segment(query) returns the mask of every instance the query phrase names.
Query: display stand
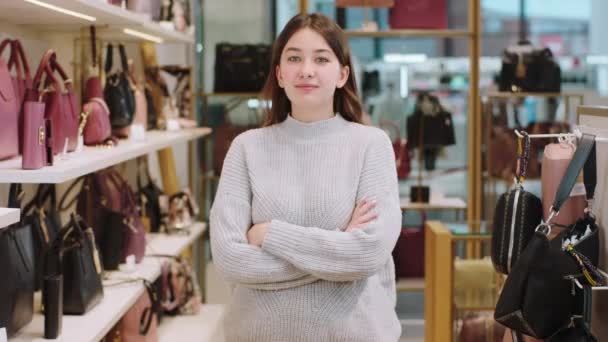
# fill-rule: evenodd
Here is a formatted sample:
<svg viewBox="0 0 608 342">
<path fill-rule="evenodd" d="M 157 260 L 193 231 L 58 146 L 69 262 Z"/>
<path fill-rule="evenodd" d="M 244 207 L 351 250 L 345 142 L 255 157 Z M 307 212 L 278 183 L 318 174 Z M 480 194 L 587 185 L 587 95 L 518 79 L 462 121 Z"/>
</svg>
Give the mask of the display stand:
<svg viewBox="0 0 608 342">
<path fill-rule="evenodd" d="M 44 4 L 52 6 L 37 5 L 24 1 L 0 1 L 0 15 L 11 38 L 20 38 L 27 44 L 31 40 L 49 42 L 51 46 L 40 45 L 40 49 L 51 48 L 61 52 L 58 57 L 63 65 L 68 65 L 67 60 L 73 57 L 73 77 L 79 76 L 75 82 L 82 82 L 82 63 L 78 65 L 79 47 L 86 43 L 81 33 L 90 24 L 97 26 L 97 35 L 100 40 L 119 40 L 123 42 L 137 42 L 146 41 L 184 44 L 184 48 L 195 43 L 192 35 L 181 33 L 153 21 L 143 15 L 135 13 L 99 0 L 45 0 Z M 147 131 L 145 141 L 120 141 L 115 148 L 104 148 L 86 147 L 81 151 L 58 156 L 53 165 L 37 170 L 22 170 L 20 157 L 0 162 L 0 183 L 47 183 L 60 184 L 99 170 L 112 166 L 182 143 L 209 136 L 211 131 L 208 127 L 175 131 Z M 145 291 L 142 281 L 113 286 L 104 282 L 104 299 L 85 315 L 63 317 L 62 333 L 58 339 L 62 341 L 97 342 L 115 325 Z M 181 316 L 173 317 L 166 326 L 161 324 L 158 329 L 161 336 L 176 337 L 186 330 L 201 341 L 218 341 L 215 335 L 207 335 L 209 331 L 217 331 L 223 315 L 224 306 L 203 306 L 195 322 L 188 318 L 182 321 Z M 207 230 L 205 223 L 196 223 L 187 235 L 171 235 L 147 234 L 148 244 L 146 254 L 157 253 L 178 256 L 200 240 Z M 108 272 L 111 280 L 140 277 L 152 282 L 160 276 L 162 258 L 145 257 L 143 261 L 135 266 L 135 270 Z M 9 341 L 43 341 L 44 318 L 40 311 L 40 295 L 36 294 L 38 304 L 32 322 L 16 333 Z M 0 208 L 0 226 L 13 223 L 19 220 L 19 210 Z M 161 167 L 173 173 L 173 184 L 177 184 L 174 162 L 161 160 Z M 177 185 L 166 184 L 165 190 L 170 193 L 177 191 Z M 36 64 L 31 67 L 35 73 Z M 62 11 L 53 10 L 59 7 Z"/>
</svg>

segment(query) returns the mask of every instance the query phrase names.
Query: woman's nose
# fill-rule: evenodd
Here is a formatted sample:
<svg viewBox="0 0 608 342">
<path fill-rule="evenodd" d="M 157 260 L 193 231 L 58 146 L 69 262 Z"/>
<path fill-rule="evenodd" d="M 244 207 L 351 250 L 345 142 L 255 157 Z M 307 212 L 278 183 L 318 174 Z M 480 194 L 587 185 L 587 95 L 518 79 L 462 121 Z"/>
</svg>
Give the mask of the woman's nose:
<svg viewBox="0 0 608 342">
<path fill-rule="evenodd" d="M 312 64 L 312 63 L 305 61 L 302 65 L 302 67 L 300 71 L 300 77 L 303 78 L 310 78 L 314 76 L 314 67 Z"/>
</svg>

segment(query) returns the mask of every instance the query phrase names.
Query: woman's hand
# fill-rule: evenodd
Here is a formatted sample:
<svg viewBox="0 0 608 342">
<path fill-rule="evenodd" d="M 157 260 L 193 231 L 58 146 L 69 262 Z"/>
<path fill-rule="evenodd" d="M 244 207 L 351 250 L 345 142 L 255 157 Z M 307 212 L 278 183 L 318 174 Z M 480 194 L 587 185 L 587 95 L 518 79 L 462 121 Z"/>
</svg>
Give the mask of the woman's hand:
<svg viewBox="0 0 608 342">
<path fill-rule="evenodd" d="M 378 214 L 370 210 L 376 207 L 376 200 L 364 199 L 359 202 L 354 210 L 350 221 L 345 231 L 348 232 L 352 231 L 352 230 L 365 228 L 366 224 L 378 217 Z"/>
<path fill-rule="evenodd" d="M 247 235 L 247 239 L 249 244 L 254 246 L 261 247 L 264 241 L 266 235 L 269 229 L 270 222 L 265 222 L 263 223 L 255 224 L 248 230 Z"/>
</svg>

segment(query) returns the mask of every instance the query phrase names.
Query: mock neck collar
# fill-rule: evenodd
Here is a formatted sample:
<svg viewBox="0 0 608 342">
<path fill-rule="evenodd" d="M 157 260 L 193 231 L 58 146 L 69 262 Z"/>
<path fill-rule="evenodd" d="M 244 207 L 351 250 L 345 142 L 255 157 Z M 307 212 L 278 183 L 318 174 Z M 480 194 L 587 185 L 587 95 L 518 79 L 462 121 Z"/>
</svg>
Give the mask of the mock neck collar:
<svg viewBox="0 0 608 342">
<path fill-rule="evenodd" d="M 303 140 L 312 140 L 329 136 L 339 133 L 344 128 L 348 121 L 341 116 L 341 114 L 337 113 L 331 118 L 308 123 L 300 121 L 294 118 L 289 113 L 285 120 L 279 124 L 280 129 L 282 130 L 290 137 Z"/>
</svg>

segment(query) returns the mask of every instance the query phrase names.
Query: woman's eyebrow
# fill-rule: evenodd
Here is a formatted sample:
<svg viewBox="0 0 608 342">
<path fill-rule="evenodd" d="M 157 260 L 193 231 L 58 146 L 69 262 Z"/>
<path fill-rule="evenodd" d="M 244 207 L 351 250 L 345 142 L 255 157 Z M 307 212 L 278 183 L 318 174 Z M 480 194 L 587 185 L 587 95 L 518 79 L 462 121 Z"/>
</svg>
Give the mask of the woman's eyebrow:
<svg viewBox="0 0 608 342">
<path fill-rule="evenodd" d="M 302 52 L 302 50 L 298 48 L 294 47 L 289 47 L 284 51 L 288 52 L 290 51 L 297 52 Z M 331 51 L 327 49 L 317 49 L 313 51 L 316 53 L 331 53 Z"/>
</svg>

